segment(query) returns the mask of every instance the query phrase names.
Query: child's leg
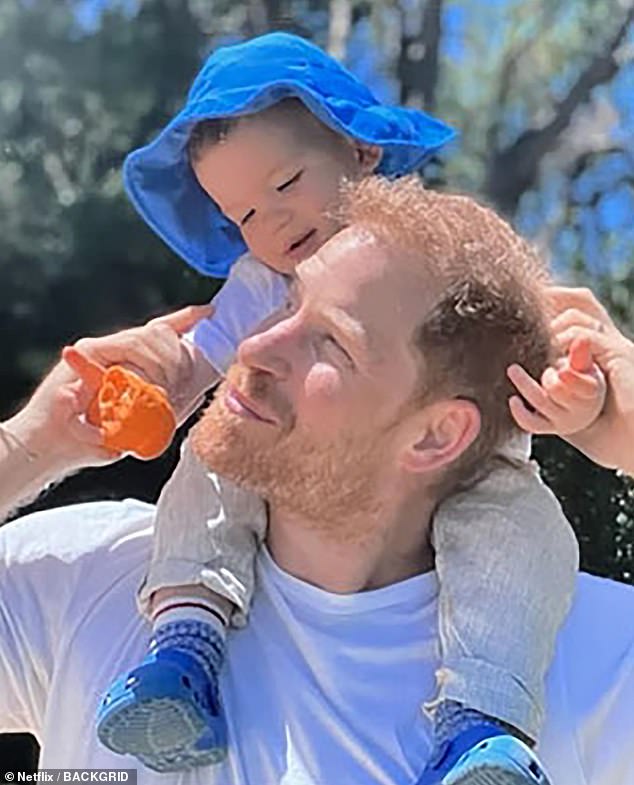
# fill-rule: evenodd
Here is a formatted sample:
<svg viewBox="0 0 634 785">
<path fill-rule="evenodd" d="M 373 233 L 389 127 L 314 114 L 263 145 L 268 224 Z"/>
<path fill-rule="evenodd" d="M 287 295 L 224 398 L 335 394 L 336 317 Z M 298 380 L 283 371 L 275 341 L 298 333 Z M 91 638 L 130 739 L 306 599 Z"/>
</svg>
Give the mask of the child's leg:
<svg viewBox="0 0 634 785">
<path fill-rule="evenodd" d="M 461 733 L 492 721 L 532 746 L 538 738 L 544 715 L 544 680 L 553 656 L 556 636 L 571 604 L 578 563 L 578 546 L 573 532 L 552 492 L 541 482 L 536 465 L 516 458 L 508 462 L 501 458 L 498 467 L 473 488 L 444 501 L 434 518 L 433 540 L 439 584 L 439 632 L 442 664 L 438 673 L 438 696 L 427 708 L 434 718 L 437 753 Z"/>
<path fill-rule="evenodd" d="M 253 591 L 255 553 L 266 529 L 266 508 L 260 498 L 207 471 L 185 442 L 179 464 L 163 490 L 157 508 L 152 562 L 138 595 L 139 610 L 151 621 L 153 632 L 147 656 L 138 667 L 118 679 L 106 695 L 99 711 L 98 734 L 104 744 L 117 752 L 133 754 L 147 766 L 160 771 L 174 771 L 218 761 L 226 753 L 226 732 L 218 695 L 218 675 L 224 659 L 225 630 L 229 622 L 244 623 Z"/>
<path fill-rule="evenodd" d="M 198 459 L 186 440 L 177 469 L 164 488 L 158 501 L 151 563 L 147 575 L 140 588 L 137 600 L 141 614 L 152 618 L 152 595 L 160 588 L 196 585 L 205 587 L 231 602 L 231 622 L 239 627 L 245 623 L 254 588 L 253 564 L 257 547 L 264 537 L 266 526 L 266 510 L 264 502 L 256 495 L 207 470 Z"/>
</svg>

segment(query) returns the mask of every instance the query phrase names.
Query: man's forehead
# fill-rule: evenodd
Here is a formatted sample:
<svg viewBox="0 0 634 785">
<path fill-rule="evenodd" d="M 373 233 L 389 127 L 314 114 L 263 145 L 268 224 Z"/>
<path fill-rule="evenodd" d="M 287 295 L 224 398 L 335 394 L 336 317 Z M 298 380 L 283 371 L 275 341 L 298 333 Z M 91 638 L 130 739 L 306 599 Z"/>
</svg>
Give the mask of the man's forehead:
<svg viewBox="0 0 634 785">
<path fill-rule="evenodd" d="M 325 244 L 319 252 L 298 266 L 296 271 L 298 291 L 303 300 L 309 300 L 325 315 L 337 313 L 342 317 L 340 321 L 355 322 L 358 331 L 364 331 L 368 346 L 372 348 L 375 359 L 384 354 L 379 348 L 392 341 L 405 340 L 422 315 L 423 297 L 423 285 L 419 276 L 413 276 L 406 264 L 398 263 L 396 255 L 363 228 L 349 227 L 341 231 Z"/>
<path fill-rule="evenodd" d="M 362 307 L 364 300 L 372 301 L 378 298 L 392 305 L 398 305 L 400 300 L 411 300 L 413 295 L 417 300 L 426 289 L 424 277 L 399 249 L 392 248 L 384 241 L 378 239 L 361 225 L 342 229 L 326 243 L 316 254 L 300 264 L 296 269 L 296 276 L 302 290 L 311 293 L 327 293 L 329 297 Z"/>
<path fill-rule="evenodd" d="M 380 249 L 374 237 L 361 227 L 347 227 L 342 229 L 326 242 L 318 252 L 300 264 L 296 269 L 296 275 L 299 281 L 310 289 L 313 285 L 320 287 L 330 281 L 346 285 L 351 290 L 360 286 L 369 278 L 376 278 L 386 261 L 385 249 Z"/>
</svg>

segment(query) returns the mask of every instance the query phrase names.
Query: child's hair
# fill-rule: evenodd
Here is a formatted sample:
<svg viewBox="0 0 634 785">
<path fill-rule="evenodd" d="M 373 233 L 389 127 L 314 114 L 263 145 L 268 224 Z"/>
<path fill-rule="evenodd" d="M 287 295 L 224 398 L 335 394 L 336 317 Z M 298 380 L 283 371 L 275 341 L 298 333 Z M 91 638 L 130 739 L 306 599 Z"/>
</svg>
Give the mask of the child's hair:
<svg viewBox="0 0 634 785">
<path fill-rule="evenodd" d="M 193 128 L 188 139 L 187 150 L 189 160 L 194 163 L 198 161 L 206 150 L 225 140 L 238 125 L 251 119 L 264 119 L 290 127 L 300 134 L 306 145 L 312 145 L 321 147 L 341 144 L 345 137 L 325 125 L 297 98 L 286 98 L 257 113 L 208 119 L 198 122 Z"/>
</svg>

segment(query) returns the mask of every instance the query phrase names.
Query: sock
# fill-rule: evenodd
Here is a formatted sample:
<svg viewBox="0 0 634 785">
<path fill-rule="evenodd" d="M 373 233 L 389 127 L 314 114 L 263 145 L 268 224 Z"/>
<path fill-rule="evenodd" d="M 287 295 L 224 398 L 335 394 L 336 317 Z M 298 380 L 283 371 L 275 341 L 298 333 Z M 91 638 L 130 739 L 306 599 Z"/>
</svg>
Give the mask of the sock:
<svg viewBox="0 0 634 785">
<path fill-rule="evenodd" d="M 148 650 L 153 653 L 169 648 L 180 649 L 196 659 L 204 669 L 211 683 L 217 687 L 218 675 L 224 661 L 226 629 L 227 623 L 223 615 L 215 606 L 211 597 L 208 601 L 198 597 L 180 596 L 158 602 L 153 610 L 153 631 Z"/>
<path fill-rule="evenodd" d="M 229 621 L 211 597 L 207 599 L 195 596 L 181 596 L 164 599 L 154 605 L 152 611 L 152 624 L 154 633 L 160 627 L 170 623 L 193 620 L 206 624 L 213 628 L 224 642 Z"/>
<path fill-rule="evenodd" d="M 195 620 L 170 622 L 157 628 L 150 641 L 149 648 L 150 653 L 154 654 L 166 649 L 179 649 L 195 659 L 204 670 L 209 681 L 217 688 L 218 675 L 224 661 L 225 651 L 225 642 L 208 624 Z"/>
<path fill-rule="evenodd" d="M 531 748 L 535 746 L 534 741 L 521 731 L 508 723 L 470 708 L 456 701 L 446 700 L 439 704 L 434 714 L 434 743 L 435 749 L 442 749 L 449 741 L 470 728 L 485 722 L 500 726 L 506 732 L 517 737 Z"/>
</svg>

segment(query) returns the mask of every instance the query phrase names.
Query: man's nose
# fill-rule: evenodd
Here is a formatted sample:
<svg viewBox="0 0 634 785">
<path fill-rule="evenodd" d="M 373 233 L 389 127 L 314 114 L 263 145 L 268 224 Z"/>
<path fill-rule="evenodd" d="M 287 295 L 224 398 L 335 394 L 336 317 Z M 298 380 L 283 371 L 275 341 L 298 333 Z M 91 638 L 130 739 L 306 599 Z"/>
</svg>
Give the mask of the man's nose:
<svg viewBox="0 0 634 785">
<path fill-rule="evenodd" d="M 292 320 L 287 318 L 279 320 L 243 340 L 238 348 L 237 357 L 239 363 L 252 369 L 266 372 L 281 380 L 286 379 L 290 376 L 293 365 L 292 359 L 295 349 L 295 332 Z"/>
</svg>

